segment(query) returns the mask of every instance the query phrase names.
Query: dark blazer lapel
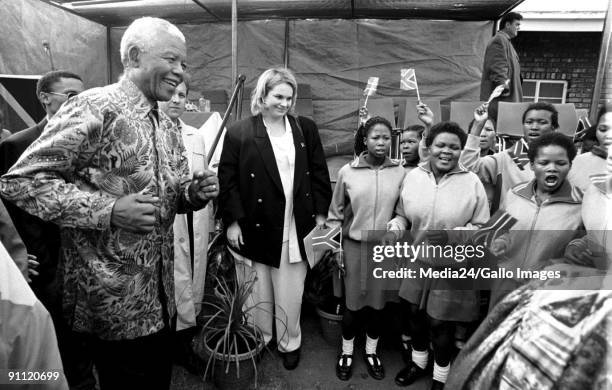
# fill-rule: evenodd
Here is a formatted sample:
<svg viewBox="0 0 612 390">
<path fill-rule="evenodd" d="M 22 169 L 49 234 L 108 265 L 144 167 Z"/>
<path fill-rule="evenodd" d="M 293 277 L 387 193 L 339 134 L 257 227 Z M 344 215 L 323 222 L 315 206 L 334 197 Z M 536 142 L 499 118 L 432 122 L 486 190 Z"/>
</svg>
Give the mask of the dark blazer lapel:
<svg viewBox="0 0 612 390">
<path fill-rule="evenodd" d="M 292 132 L 295 150 L 295 159 L 294 182 L 293 184 L 294 194 L 299 190 L 300 184 L 305 172 L 307 171 L 307 150 L 305 140 L 302 129 L 298 122 L 298 119 L 290 116 L 290 120 L 289 121 L 292 127 Z"/>
<path fill-rule="evenodd" d="M 265 167 L 272 180 L 281 192 L 283 192 L 283 188 L 271 143 L 268 135 L 261 115 L 255 116 L 255 131 L 254 138 L 255 144 L 262 158 Z"/>
</svg>

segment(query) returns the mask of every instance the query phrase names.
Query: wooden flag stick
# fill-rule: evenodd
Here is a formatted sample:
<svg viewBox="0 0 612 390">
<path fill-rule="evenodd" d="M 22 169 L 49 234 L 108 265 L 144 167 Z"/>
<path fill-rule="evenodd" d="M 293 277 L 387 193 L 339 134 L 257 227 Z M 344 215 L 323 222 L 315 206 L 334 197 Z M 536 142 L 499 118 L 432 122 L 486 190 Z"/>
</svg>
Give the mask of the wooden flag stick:
<svg viewBox="0 0 612 390">
<path fill-rule="evenodd" d="M 368 108 L 367 107 L 367 102 L 370 95 L 371 94 L 367 94 L 364 102 L 364 107 Z"/>
<path fill-rule="evenodd" d="M 419 104 L 421 104 L 420 94 L 419 91 L 417 79 L 416 74 L 416 70 L 415 68 L 414 75 L 416 89 L 417 97 Z"/>
</svg>

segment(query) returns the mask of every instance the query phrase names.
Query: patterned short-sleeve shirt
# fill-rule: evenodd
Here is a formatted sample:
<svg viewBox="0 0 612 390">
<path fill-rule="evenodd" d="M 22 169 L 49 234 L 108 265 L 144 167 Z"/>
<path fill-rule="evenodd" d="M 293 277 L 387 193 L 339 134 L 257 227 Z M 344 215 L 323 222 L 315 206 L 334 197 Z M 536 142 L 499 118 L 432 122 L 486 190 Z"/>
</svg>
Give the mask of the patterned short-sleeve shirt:
<svg viewBox="0 0 612 390">
<path fill-rule="evenodd" d="M 115 84 L 89 90 L 67 101 L 49 122 L 40 137 L 28 148 L 15 165 L 0 181 L 0 194 L 30 213 L 59 224 L 62 237 L 62 257 L 59 268 L 63 292 L 63 306 L 65 317 L 75 331 L 97 334 L 100 338 L 112 340 L 140 337 L 159 331 L 175 313 L 173 278 L 173 223 L 175 214 L 192 208 L 185 198 L 185 188 L 190 182 L 185 150 L 180 132 L 170 119 L 149 102 L 135 84 L 124 78 Z M 116 200 L 126 195 L 140 192 L 158 197 L 162 203 L 157 210 L 154 230 L 147 234 L 133 233 L 111 225 L 111 213 Z"/>
</svg>

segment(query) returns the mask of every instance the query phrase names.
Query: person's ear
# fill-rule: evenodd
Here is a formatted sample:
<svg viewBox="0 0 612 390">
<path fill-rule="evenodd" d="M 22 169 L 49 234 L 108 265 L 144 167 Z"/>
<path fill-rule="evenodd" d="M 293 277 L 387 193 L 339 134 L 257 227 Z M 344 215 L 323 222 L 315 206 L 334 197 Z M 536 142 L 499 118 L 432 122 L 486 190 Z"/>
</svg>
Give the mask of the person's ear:
<svg viewBox="0 0 612 390">
<path fill-rule="evenodd" d="M 141 61 L 142 52 L 139 47 L 135 46 L 131 46 L 128 50 L 128 60 L 129 62 L 132 67 L 139 67 L 139 65 Z"/>
<path fill-rule="evenodd" d="M 44 92 L 40 92 L 39 96 L 39 100 L 44 108 L 48 105 L 50 104 L 50 100 L 48 94 Z"/>
</svg>

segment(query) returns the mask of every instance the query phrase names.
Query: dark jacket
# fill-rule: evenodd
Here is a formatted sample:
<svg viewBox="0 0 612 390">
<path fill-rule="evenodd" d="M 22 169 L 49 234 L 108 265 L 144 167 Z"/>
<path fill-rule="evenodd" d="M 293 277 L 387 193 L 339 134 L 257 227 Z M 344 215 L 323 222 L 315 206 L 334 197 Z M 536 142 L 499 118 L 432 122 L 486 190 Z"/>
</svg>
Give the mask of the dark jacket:
<svg viewBox="0 0 612 390">
<path fill-rule="evenodd" d="M 31 286 L 37 296 L 49 310 L 53 310 L 50 306 L 57 298 L 56 273 L 60 247 L 60 239 L 59 228 L 54 224 L 43 220 L 24 211 L 5 199 L 4 204 L 17 230 L 27 249 L 27 252 L 36 256 L 40 264 L 38 268 L 39 276 L 34 277 Z M 36 125 L 15 133 L 0 143 L 0 175 L 4 174 L 12 167 L 29 145 L 33 143 L 41 134 L 48 120 L 44 119 Z"/>
<path fill-rule="evenodd" d="M 523 98 L 520 70 L 519 58 L 507 34 L 502 31 L 498 31 L 496 35 L 489 41 L 486 48 L 482 75 L 480 95 L 480 100 L 487 101 L 490 95 L 497 86 L 504 83 L 506 80 L 510 80 L 509 88 L 505 90 L 503 94 L 492 102 L 489 107 L 489 114 L 497 120 L 497 107 L 499 101 L 510 102 L 521 102 Z"/>
<path fill-rule="evenodd" d="M 226 227 L 238 220 L 244 240 L 240 253 L 251 260 L 278 268 L 280 261 L 283 233 L 285 198 L 279 173 L 271 144 L 261 114 L 237 122 L 228 128 L 225 138 L 218 171 L 220 184 L 219 211 Z M 308 118 L 300 117 L 298 125 L 295 118 L 289 116 L 295 147 L 294 202 L 294 213 L 301 256 L 306 259 L 303 238 L 315 227 L 315 217 L 318 213 L 326 217 L 331 199 L 331 188 L 329 174 L 316 124 Z"/>
</svg>

